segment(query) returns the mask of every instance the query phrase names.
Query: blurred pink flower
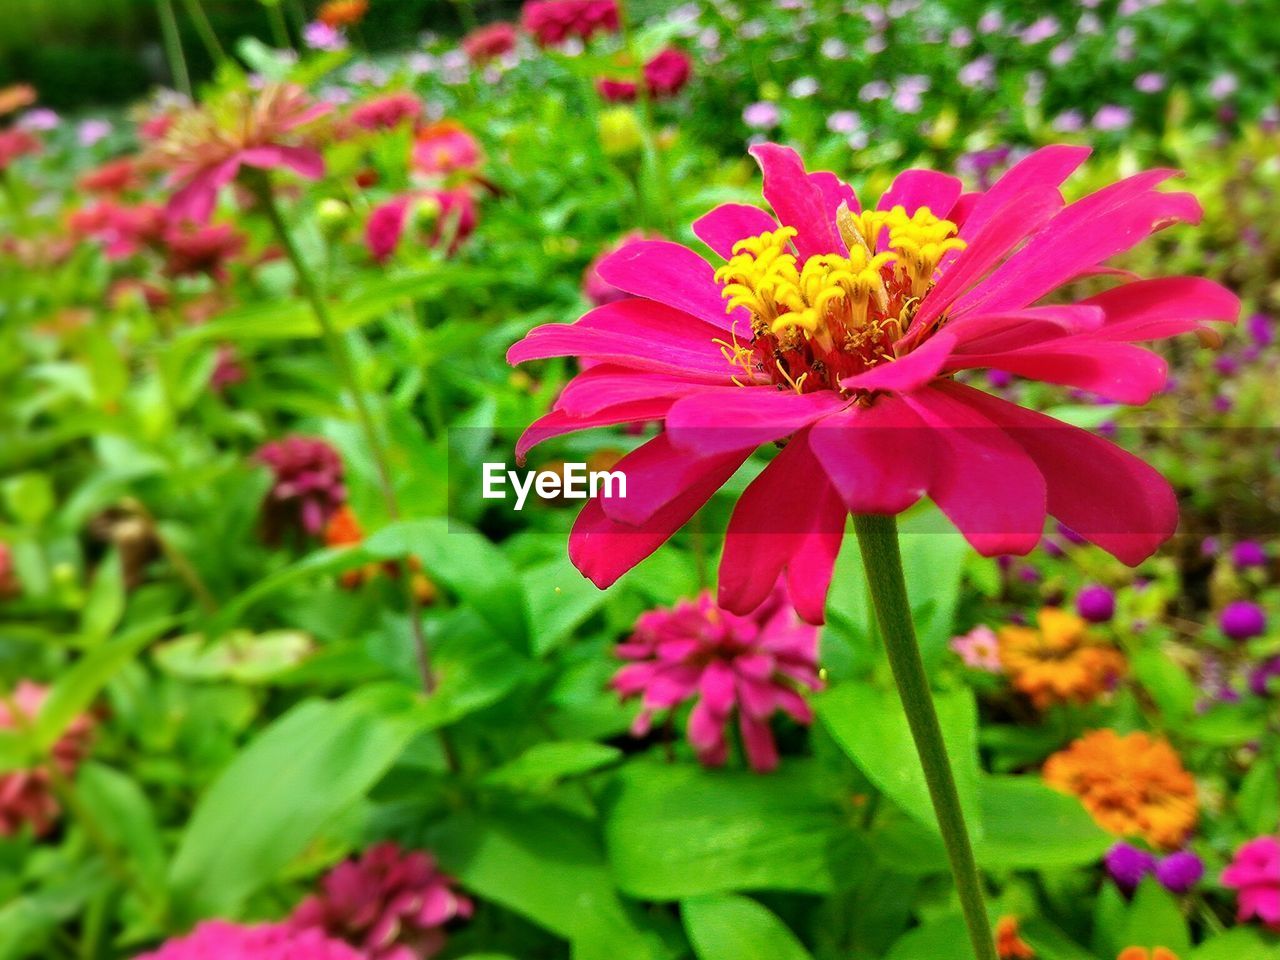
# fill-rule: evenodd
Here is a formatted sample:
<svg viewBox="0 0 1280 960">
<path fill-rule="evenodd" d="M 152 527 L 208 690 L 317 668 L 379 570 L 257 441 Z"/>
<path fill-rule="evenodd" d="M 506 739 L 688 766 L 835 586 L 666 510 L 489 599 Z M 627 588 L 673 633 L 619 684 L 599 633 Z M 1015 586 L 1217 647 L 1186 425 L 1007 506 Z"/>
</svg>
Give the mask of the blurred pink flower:
<svg viewBox="0 0 1280 960">
<path fill-rule="evenodd" d="M 1134 83 L 1135 89 L 1142 93 L 1151 94 L 1157 93 L 1163 90 L 1165 86 L 1165 80 L 1162 74 L 1155 72 L 1144 72 L 1136 77 Z"/>
<path fill-rule="evenodd" d="M 958 82 L 963 86 L 970 89 L 992 87 L 995 74 L 995 59 L 989 54 L 983 54 L 962 67 L 957 74 Z"/>
<path fill-rule="evenodd" d="M 76 134 L 79 145 L 87 148 L 95 145 L 110 135 L 114 128 L 110 122 L 99 118 L 90 118 L 81 122 L 77 128 Z"/>
<path fill-rule="evenodd" d="M 746 125 L 754 129 L 769 129 L 778 125 L 780 118 L 780 112 L 778 107 L 775 103 L 768 101 L 761 101 L 747 106 L 743 112 L 743 120 Z"/>
<path fill-rule="evenodd" d="M 643 69 L 643 79 L 647 95 L 653 99 L 663 99 L 676 95 L 685 85 L 691 76 L 692 62 L 688 55 L 676 48 L 666 48 L 646 63 Z M 602 98 L 610 102 L 631 102 L 637 99 L 638 87 L 634 81 L 609 77 L 597 79 L 596 86 Z"/>
<path fill-rule="evenodd" d="M 1262 836 L 1246 843 L 1237 851 L 1234 860 L 1224 871 L 1221 878 L 1223 885 L 1236 890 L 1238 898 L 1238 919 L 1242 922 L 1255 917 L 1273 930 L 1280 932 L 1280 837 Z"/>
<path fill-rule="evenodd" d="M 316 930 L 296 930 L 284 924 L 268 924 L 245 926 L 221 920 L 208 920 L 199 924 L 193 932 L 183 937 L 169 940 L 155 951 L 137 956 L 134 960 L 369 960 L 368 956 L 339 940 L 333 940 Z"/>
<path fill-rule="evenodd" d="M 416 134 L 412 154 L 413 164 L 419 172 L 430 175 L 443 176 L 457 172 L 474 170 L 483 161 L 483 154 L 478 142 L 466 127 L 454 120 L 445 119 L 423 126 Z"/>
<path fill-rule="evenodd" d="M 460 187 L 447 190 L 420 190 L 402 194 L 374 208 L 366 224 L 365 237 L 366 246 L 374 260 L 380 263 L 385 262 L 397 249 L 417 205 L 431 210 L 432 229 L 426 242 L 433 247 L 448 239 L 450 253 L 454 252 L 473 232 L 478 220 L 476 203 L 470 191 Z"/>
<path fill-rule="evenodd" d="M 220 283 L 227 281 L 226 262 L 240 253 L 245 244 L 245 236 L 228 224 L 172 224 L 162 235 L 162 243 L 166 257 L 165 272 L 169 277 L 192 276 L 203 274 Z"/>
<path fill-rule="evenodd" d="M 663 238 L 660 234 L 639 230 L 626 233 L 615 243 L 601 250 L 589 264 L 583 274 L 582 285 L 583 296 L 594 305 L 598 306 L 624 299 L 629 295 L 610 284 L 599 275 L 596 269 L 599 264 L 609 257 L 633 243 L 645 240 L 659 240 Z"/>
<path fill-rule="evenodd" d="M 255 459 L 270 468 L 275 479 L 268 495 L 267 508 L 269 514 L 283 514 L 272 518 L 288 523 L 295 523 L 311 536 L 319 536 L 331 516 L 346 500 L 343 463 L 337 451 L 325 439 L 296 435 L 266 443 L 255 453 Z"/>
<path fill-rule="evenodd" d="M 356 127 L 366 131 L 390 130 L 407 121 L 416 122 L 422 114 L 422 104 L 417 97 L 407 92 L 401 91 L 373 98 L 360 103 L 352 109 L 348 117 L 349 122 Z"/>
<path fill-rule="evenodd" d="M 1132 113 L 1128 108 L 1117 105 L 1104 105 L 1095 114 L 1092 121 L 1093 129 L 1103 132 L 1112 132 L 1126 129 L 1132 124 Z"/>
<path fill-rule="evenodd" d="M 989 626 L 977 625 L 966 634 L 952 638 L 949 643 L 950 649 L 960 657 L 964 664 L 972 669 L 993 673 L 1002 673 L 1002 665 L 999 654 L 999 643 L 996 633 Z"/>
<path fill-rule="evenodd" d="M 16 128 L 38 132 L 46 132 L 57 128 L 61 122 L 60 116 L 53 109 L 38 107 L 24 113 L 16 122 Z"/>
<path fill-rule="evenodd" d="M 314 21 L 305 25 L 302 31 L 302 37 L 304 45 L 311 49 L 330 52 L 342 50 L 347 47 L 347 41 L 341 29 L 319 21 Z"/>
<path fill-rule="evenodd" d="M 10 546 L 5 541 L 0 541 L 0 601 L 17 596 L 21 593 L 21 584 L 17 576 Z"/>
<path fill-rule="evenodd" d="M 29 825 L 37 838 L 48 833 L 61 811 L 53 791 L 49 768 L 11 770 L 0 775 L 0 837 L 14 836 L 24 825 Z M 49 687 L 22 679 L 7 700 L 0 700 L 0 730 L 16 730 L 28 726 L 34 721 L 49 693 Z M 80 714 L 73 719 L 52 749 L 49 759 L 63 777 L 70 777 L 86 754 L 93 726 L 91 716 Z"/>
<path fill-rule="evenodd" d="M 613 33 L 619 30 L 619 17 L 616 0 L 529 0 L 523 5 L 521 17 L 523 28 L 533 36 L 540 46 L 555 46 L 570 38 L 587 40 L 597 33 Z"/>
<path fill-rule="evenodd" d="M 782 585 L 778 584 L 759 607 L 742 616 L 717 606 L 710 593 L 641 615 L 630 638 L 616 647 L 618 656 L 631 662 L 620 669 L 610 683 L 624 699 L 641 696 L 642 708 L 631 729 L 639 737 L 650 731 L 654 712 L 666 711 L 693 700 L 686 736 L 703 764 L 722 765 L 727 757 L 726 726 L 736 712 L 747 760 L 756 771 L 767 772 L 777 767 L 778 754 L 768 720 L 779 711 L 806 725 L 812 722 L 812 711 L 800 689 L 818 690 L 822 686 L 817 667 L 818 629 L 799 620 Z"/>
<path fill-rule="evenodd" d="M 372 846 L 357 859 L 348 860 L 331 870 L 322 880 L 320 892 L 303 900 L 288 922 L 293 929 L 319 931 L 357 947 L 368 960 L 427 960 L 441 951 L 446 943 L 445 926 L 452 921 L 472 916 L 473 902 L 453 889 L 453 879 L 440 872 L 432 856 L 420 851 L 405 851 L 391 841 Z"/>
<path fill-rule="evenodd" d="M 17 158 L 39 152 L 41 146 L 39 141 L 30 132 L 20 127 L 16 127 L 6 130 L 0 130 L 0 173 L 4 172 Z"/>
<path fill-rule="evenodd" d="M 511 52 L 515 49 L 517 42 L 517 31 L 514 24 L 507 22 L 495 22 L 474 29 L 461 40 L 461 47 L 473 64 L 482 64 Z"/>
</svg>

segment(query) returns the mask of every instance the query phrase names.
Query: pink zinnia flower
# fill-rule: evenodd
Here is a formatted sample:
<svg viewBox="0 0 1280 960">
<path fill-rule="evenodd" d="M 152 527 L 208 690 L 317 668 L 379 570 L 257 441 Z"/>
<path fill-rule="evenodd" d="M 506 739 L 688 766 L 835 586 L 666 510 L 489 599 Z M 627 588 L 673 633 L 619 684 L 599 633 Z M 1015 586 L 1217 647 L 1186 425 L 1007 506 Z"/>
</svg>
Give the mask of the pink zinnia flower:
<svg viewBox="0 0 1280 960">
<path fill-rule="evenodd" d="M 1001 673 L 1003 668 L 999 655 L 999 644 L 996 632 L 984 624 L 975 627 L 966 634 L 952 638 L 949 643 L 951 650 L 958 655 L 965 665 L 972 669 L 993 673 Z"/>
<path fill-rule="evenodd" d="M 1246 843 L 1238 850 L 1233 861 L 1224 871 L 1221 878 L 1223 885 L 1235 889 L 1238 896 L 1238 919 L 1242 922 L 1255 917 L 1272 929 L 1280 933 L 1280 837 L 1262 836 Z"/>
<path fill-rule="evenodd" d="M 469 899 L 453 889 L 453 879 L 440 872 L 433 858 L 422 851 L 403 851 L 396 843 L 386 842 L 369 848 L 360 858 L 339 864 L 322 879 L 320 892 L 306 899 L 295 911 L 288 923 L 295 929 L 319 931 L 358 947 L 367 960 L 427 960 L 441 951 L 446 943 L 445 925 L 452 921 L 470 917 L 474 907 Z"/>
<path fill-rule="evenodd" d="M 530 0 L 523 5 L 521 17 L 523 28 L 533 36 L 540 46 L 555 46 L 570 38 L 589 40 L 596 32 L 609 33 L 617 32 L 620 26 L 616 0 Z"/>
<path fill-rule="evenodd" d="M 159 243 L 168 225 L 163 208 L 149 202 L 128 207 L 110 199 L 104 199 L 73 212 L 68 217 L 68 227 L 73 236 L 90 237 L 102 243 L 108 259 L 115 260 L 130 257 L 146 246 Z"/>
<path fill-rule="evenodd" d="M 1191 195 L 1155 190 L 1173 171 L 1142 172 L 1066 206 L 1058 187 L 1090 153 L 1086 148 L 1053 145 L 1030 154 L 984 192 L 963 194 L 960 179 L 925 169 L 901 173 L 873 209 L 863 212 L 853 190 L 830 173 L 807 173 L 795 151 L 768 143 L 753 148 L 774 215 L 752 206 L 725 203 L 694 223 L 694 233 L 728 263 L 717 270 L 690 249 L 663 240 L 635 243 L 598 266 L 599 275 L 635 298 L 594 309 L 576 324 L 538 326 L 507 355 L 515 363 L 565 355 L 596 362 L 564 387 L 552 411 L 528 428 L 517 455 L 550 436 L 603 425 L 662 419 L 667 429 L 616 465 L 628 475 L 628 497 L 590 501 L 579 517 L 568 542 L 572 562 L 599 587 L 606 587 L 663 543 L 762 445 L 784 447 L 741 496 L 727 529 L 719 583 L 721 605 L 743 614 L 763 601 L 783 571 L 798 610 L 810 622 L 821 622 L 826 592 L 848 514 L 898 514 L 927 494 L 983 555 L 1026 554 L 1036 547 L 1049 514 L 1128 564 L 1138 564 L 1172 534 L 1177 521 L 1177 499 L 1159 473 L 1108 441 L 954 380 L 958 371 L 984 367 L 1089 391 L 1117 403 L 1144 403 L 1165 385 L 1166 361 L 1133 343 L 1204 329 L 1204 320 L 1235 321 L 1239 299 L 1217 284 L 1193 277 L 1129 281 L 1075 304 L 1037 305 L 1064 284 L 1082 276 L 1111 275 L 1104 263 L 1170 223 L 1199 220 L 1201 208 Z"/>
<path fill-rule="evenodd" d="M 0 130 L 0 172 L 6 171 L 13 161 L 23 156 L 40 152 L 40 141 L 26 130 L 20 127 L 15 127 L 5 130 Z"/>
<path fill-rule="evenodd" d="M 109 162 L 79 177 L 77 181 L 77 185 L 88 192 L 114 194 L 135 189 L 141 185 L 135 160 L 130 157 L 124 157 Z"/>
<path fill-rule="evenodd" d="M 268 518 L 295 523 L 312 536 L 318 536 L 331 516 L 346 500 L 343 463 L 337 451 L 324 439 L 294 435 L 281 440 L 266 443 L 257 451 L 255 458 L 270 468 L 275 478 L 267 500 L 267 514 L 284 513 L 288 516 Z"/>
<path fill-rule="evenodd" d="M 496 22 L 474 29 L 461 40 L 461 47 L 472 63 L 479 65 L 509 53 L 515 49 L 517 41 L 517 32 L 514 24 L 506 22 Z"/>
<path fill-rule="evenodd" d="M 28 824 L 36 837 L 48 834 L 61 811 L 54 794 L 49 769 L 42 767 L 12 770 L 0 774 L 0 837 L 12 836 Z M 0 699 L 0 729 L 10 731 L 28 726 L 33 723 L 49 693 L 48 687 L 24 679 L 14 688 L 9 703 Z M 82 714 L 76 717 L 66 728 L 51 752 L 51 760 L 63 777 L 70 777 L 87 752 L 93 725 L 91 717 Z"/>
<path fill-rule="evenodd" d="M 366 225 L 365 238 L 366 246 L 375 261 L 383 263 L 395 252 L 409 223 L 410 215 L 415 204 L 424 202 L 435 206 L 434 225 L 426 243 L 433 247 L 448 239 L 450 253 L 455 252 L 474 230 L 478 219 L 476 204 L 471 192 L 463 187 L 447 190 L 422 190 L 400 195 L 375 208 L 371 213 Z"/>
<path fill-rule="evenodd" d="M 416 135 L 412 156 L 415 168 L 424 174 L 442 176 L 461 171 L 469 171 L 480 165 L 484 157 L 479 144 L 471 133 L 461 124 L 452 120 L 442 120 L 423 127 Z"/>
<path fill-rule="evenodd" d="M 617 646 L 617 655 L 632 662 L 620 669 L 610 683 L 624 699 L 641 696 L 642 709 L 632 726 L 632 735 L 643 736 L 651 729 L 654 713 L 671 710 L 684 702 L 695 701 L 688 720 L 687 735 L 702 764 L 722 766 L 728 755 L 726 728 L 735 712 L 748 761 L 754 770 L 765 772 L 775 769 L 779 758 L 769 721 L 779 711 L 806 725 L 812 722 L 813 713 L 800 689 L 818 690 L 822 686 L 816 665 L 818 629 L 797 619 L 782 585 L 775 585 L 761 605 L 741 616 L 717 606 L 709 593 L 641 615 L 630 638 Z"/>
<path fill-rule="evenodd" d="M 692 71 L 692 60 L 685 52 L 673 47 L 669 47 L 662 50 L 645 64 L 643 74 L 650 95 L 655 98 L 663 98 L 676 95 L 689 81 Z"/>
<path fill-rule="evenodd" d="M 409 93 L 401 91 L 370 99 L 353 108 L 348 118 L 350 123 L 356 127 L 367 131 L 390 130 L 407 121 L 416 122 L 422 113 L 422 106 L 418 98 Z"/>
<path fill-rule="evenodd" d="M 319 930 L 296 930 L 284 924 L 267 924 L 244 926 L 221 920 L 209 920 L 201 923 L 187 936 L 170 940 L 154 951 L 137 956 L 134 960 L 370 960 L 367 956 L 341 941 L 328 938 Z"/>
<path fill-rule="evenodd" d="M 148 154 L 153 165 L 170 170 L 170 182 L 181 187 L 171 197 L 168 207 L 170 218 L 207 222 L 213 210 L 220 189 L 234 181 L 244 167 L 272 170 L 286 168 L 305 178 L 315 180 L 324 174 L 324 160 L 314 147 L 299 141 L 300 130 L 331 111 L 328 103 L 313 104 L 300 88 L 288 85 L 271 85 L 256 93 L 238 93 L 199 109 L 179 114 Z"/>
<path fill-rule="evenodd" d="M 240 253 L 245 243 L 245 237 L 228 224 L 186 225 L 173 224 L 163 235 L 163 244 L 166 256 L 165 272 L 169 277 L 190 276 L 204 274 L 221 283 L 227 280 L 226 262 Z"/>
</svg>

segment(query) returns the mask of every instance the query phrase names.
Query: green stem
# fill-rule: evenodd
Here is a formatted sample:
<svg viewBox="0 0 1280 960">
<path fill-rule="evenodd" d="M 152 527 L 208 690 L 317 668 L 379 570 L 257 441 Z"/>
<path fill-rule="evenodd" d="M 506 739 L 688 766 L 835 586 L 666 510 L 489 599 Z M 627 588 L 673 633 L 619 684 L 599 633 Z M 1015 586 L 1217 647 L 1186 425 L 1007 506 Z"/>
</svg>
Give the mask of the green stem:
<svg viewBox="0 0 1280 960">
<path fill-rule="evenodd" d="M 870 591 L 888 658 L 925 776 L 976 960 L 997 960 L 995 943 L 983 900 L 982 882 L 976 863 L 925 668 L 919 652 L 906 591 L 895 518 L 877 515 L 856 515 L 854 523 Z"/>
<path fill-rule="evenodd" d="M 219 68 L 227 61 L 228 57 L 217 36 L 199 0 L 183 0 L 188 15 L 195 27 L 211 59 Z"/>
<path fill-rule="evenodd" d="M 312 271 L 305 261 L 276 204 L 268 176 L 264 172 L 251 181 L 255 193 L 295 271 L 303 295 L 310 305 L 340 378 L 352 396 L 359 421 L 374 462 L 379 486 L 388 516 L 395 523 L 401 515 L 385 449 L 360 385 L 347 343 L 338 331 L 325 298 Z M 399 561 L 400 579 L 404 586 L 410 615 L 410 623 L 422 682 L 427 694 L 434 692 L 436 684 L 428 647 L 422 625 L 421 607 L 413 591 L 409 565 L 403 559 Z"/>
<path fill-rule="evenodd" d="M 188 97 L 192 96 L 192 90 L 185 55 L 183 51 L 176 18 L 171 0 L 157 0 L 160 24 L 167 58 L 176 89 Z"/>
<path fill-rule="evenodd" d="M 269 17 L 274 42 L 278 49 L 292 49 L 292 43 L 290 39 L 281 2 L 268 3 Z"/>
</svg>

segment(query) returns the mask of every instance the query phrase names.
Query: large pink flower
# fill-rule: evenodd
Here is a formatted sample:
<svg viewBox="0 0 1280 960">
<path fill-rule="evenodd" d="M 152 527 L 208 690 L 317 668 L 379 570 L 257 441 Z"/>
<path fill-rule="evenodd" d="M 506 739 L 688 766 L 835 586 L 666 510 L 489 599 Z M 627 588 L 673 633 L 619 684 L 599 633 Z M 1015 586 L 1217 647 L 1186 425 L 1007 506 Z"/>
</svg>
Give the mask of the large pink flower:
<svg viewBox="0 0 1280 960">
<path fill-rule="evenodd" d="M 668 711 L 685 702 L 696 701 L 688 719 L 688 738 L 702 762 L 711 765 L 724 764 L 728 753 L 726 729 L 735 711 L 748 761 L 756 771 L 772 771 L 779 760 L 769 721 L 776 712 L 784 712 L 800 723 L 812 723 L 812 712 L 799 688 L 820 689 L 817 665 L 818 630 L 797 618 L 780 584 L 758 608 L 743 617 L 718 607 L 708 593 L 669 609 L 652 610 L 640 617 L 630 638 L 616 648 L 619 656 L 631 662 L 616 673 L 611 685 L 625 698 L 641 696 L 642 709 L 631 729 L 634 735 L 645 735 L 651 727 L 654 712 Z"/>
<path fill-rule="evenodd" d="M 1090 391 L 1118 403 L 1144 403 L 1166 382 L 1165 360 L 1133 343 L 1202 329 L 1202 320 L 1235 320 L 1238 298 L 1213 282 L 1192 277 L 1141 280 L 1102 266 L 1156 230 L 1201 216 L 1193 196 L 1155 190 L 1172 171 L 1143 172 L 1066 206 L 1058 187 L 1089 154 L 1086 148 L 1052 145 L 1026 157 L 986 192 L 964 194 L 958 178 L 927 170 L 904 171 L 871 210 L 862 211 L 853 190 L 830 173 L 807 173 L 794 150 L 767 143 L 753 148 L 774 215 L 747 204 L 723 204 L 694 223 L 694 233 L 728 263 L 717 270 L 691 250 L 671 242 L 632 243 L 597 268 L 603 279 L 635 296 L 588 312 L 577 324 L 539 326 L 508 352 L 512 363 L 569 355 L 590 362 L 519 442 L 518 455 L 550 436 L 595 426 L 661 419 L 667 429 L 617 464 L 628 476 L 628 497 L 590 501 L 577 520 L 569 544 L 571 559 L 597 586 L 606 587 L 669 538 L 763 444 L 784 447 L 740 498 L 728 527 L 720 575 L 720 602 L 741 613 L 761 603 L 783 572 L 800 615 L 818 623 L 847 514 L 897 514 L 927 494 L 982 554 L 1026 553 L 1036 546 L 1049 514 L 1130 565 L 1150 555 L 1176 528 L 1177 503 L 1168 483 L 1141 461 L 1098 437 L 956 381 L 952 374 L 971 368 L 989 368 Z M 1063 284 L 1093 274 L 1121 281 L 1102 294 L 1068 305 L 1042 303 Z"/>
<path fill-rule="evenodd" d="M 1237 852 L 1233 861 L 1222 873 L 1222 884 L 1238 891 L 1238 918 L 1242 922 L 1255 917 L 1272 929 L 1280 933 L 1280 837 L 1264 836 L 1245 843 Z"/>
</svg>

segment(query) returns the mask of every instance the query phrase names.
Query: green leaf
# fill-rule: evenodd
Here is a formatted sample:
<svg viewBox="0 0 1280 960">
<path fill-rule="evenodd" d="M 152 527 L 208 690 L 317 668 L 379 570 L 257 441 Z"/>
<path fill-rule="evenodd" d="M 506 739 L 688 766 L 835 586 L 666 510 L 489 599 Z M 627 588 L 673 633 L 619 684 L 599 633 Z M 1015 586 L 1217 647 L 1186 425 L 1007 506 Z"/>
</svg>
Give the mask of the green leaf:
<svg viewBox="0 0 1280 960">
<path fill-rule="evenodd" d="M 152 899 L 153 907 L 158 909 L 165 894 L 166 853 L 153 809 L 146 795 L 135 781 L 121 772 L 96 763 L 89 762 L 81 765 L 76 772 L 75 789 L 82 806 L 92 817 L 100 835 L 117 850 L 124 854 L 121 858 L 140 886 Z"/>
<path fill-rule="evenodd" d="M 619 749 L 589 741 L 560 741 L 536 744 L 515 759 L 489 772 L 482 781 L 487 785 L 532 792 L 545 791 L 559 781 L 595 771 L 617 762 L 623 756 Z"/>
<path fill-rule="evenodd" d="M 246 897 L 271 880 L 318 835 L 327 823 L 365 794 L 402 752 L 411 737 L 423 728 L 420 718 L 370 702 L 374 695 L 366 690 L 341 702 L 310 700 L 297 705 L 259 733 L 214 782 L 200 800 L 180 840 L 169 876 L 176 911 L 183 919 L 234 914 Z"/>
<path fill-rule="evenodd" d="M 1206 941 L 1191 953 L 1185 960 L 1280 960 L 1280 939 L 1266 935 L 1255 929 L 1241 927 L 1227 931 Z"/>
<path fill-rule="evenodd" d="M 1148 649 L 1140 651 L 1130 659 L 1134 675 L 1155 701 L 1167 719 L 1175 721 L 1192 715 L 1199 695 L 1193 682 L 1183 668 L 1159 650 Z"/>
<path fill-rule="evenodd" d="M 576 956 L 613 957 L 617 960 L 654 960 L 662 954 L 639 928 L 614 890 L 592 823 L 555 809 L 497 810 L 485 813 L 462 813 L 446 822 L 433 835 L 431 844 L 447 870 L 457 877 L 462 886 L 488 901 L 498 903 L 574 944 Z"/>
<path fill-rule="evenodd" d="M 895 943 L 884 960 L 973 960 L 973 954 L 964 920 L 959 916 L 949 916 L 923 925 L 907 933 Z"/>
<path fill-rule="evenodd" d="M 1035 777 L 987 776 L 981 781 L 982 836 L 975 841 L 975 851 L 980 864 L 989 869 L 1043 868 L 1081 865 L 1096 862 L 1115 839 L 1097 826 L 1076 797 L 1056 792 Z"/>
<path fill-rule="evenodd" d="M 1175 898 L 1159 884 L 1155 877 L 1147 877 L 1140 885 L 1130 905 L 1122 939 L 1125 945 L 1151 948 L 1164 946 L 1179 956 L 1184 956 L 1191 950 L 1191 937 L 1187 922 Z"/>
<path fill-rule="evenodd" d="M 126 599 L 122 561 L 118 552 L 113 550 L 104 557 L 98 567 L 81 616 L 81 631 L 87 641 L 95 644 L 106 639 L 118 625 L 125 611 Z"/>
<path fill-rule="evenodd" d="M 835 686 L 815 699 L 816 711 L 836 741 L 865 774 L 883 792 L 921 824 L 937 829 L 929 792 L 901 702 L 896 692 L 865 683 L 848 681 Z M 979 824 L 977 730 L 977 714 L 972 692 L 964 688 L 935 694 L 934 699 L 963 807 L 970 825 Z"/>
<path fill-rule="evenodd" d="M 1252 834 L 1265 834 L 1274 830 L 1280 813 L 1280 771 L 1275 760 L 1262 756 L 1243 778 L 1237 798 L 1237 808 L 1241 819 Z"/>
<path fill-rule="evenodd" d="M 835 867 L 848 852 L 853 836 L 833 803 L 823 799 L 815 768 L 805 764 L 787 764 L 767 777 L 736 771 L 708 771 L 696 766 L 639 761 L 626 765 L 617 776 L 604 822 L 605 840 L 617 885 L 630 895 L 643 899 L 670 900 L 728 891 L 770 889 L 828 893 L 835 885 Z"/>
<path fill-rule="evenodd" d="M 231 679 L 248 685 L 267 682 L 293 669 L 313 651 L 314 643 L 309 634 L 294 630 L 277 630 L 258 634 L 242 629 L 229 632 L 209 643 L 203 633 L 188 634 L 158 645 L 153 655 L 158 666 L 169 675 L 196 680 Z"/>
<path fill-rule="evenodd" d="M 812 960 L 812 955 L 806 950 L 792 931 L 768 909 L 751 899 L 736 895 L 721 895 L 689 899 L 682 902 L 681 912 L 686 932 L 699 960 Z"/>
<path fill-rule="evenodd" d="M 29 527 L 38 526 L 52 510 L 55 504 L 55 497 L 51 481 L 46 474 L 35 472 L 27 472 L 7 479 L 3 485 L 4 496 L 9 512 L 19 523 Z"/>
<path fill-rule="evenodd" d="M 43 753 L 52 748 L 69 724 L 89 707 L 108 682 L 152 641 L 177 623 L 173 618 L 164 618 L 129 630 L 110 642 L 95 648 L 79 660 L 54 683 L 35 720 L 33 731 L 34 744 L 38 752 Z"/>
<path fill-rule="evenodd" d="M 537 626 L 530 639 L 532 655 L 542 656 L 568 640 L 579 625 L 599 609 L 606 599 L 607 593 L 582 576 L 572 565 L 565 554 L 525 572 L 523 576 L 528 622 Z"/>
</svg>

